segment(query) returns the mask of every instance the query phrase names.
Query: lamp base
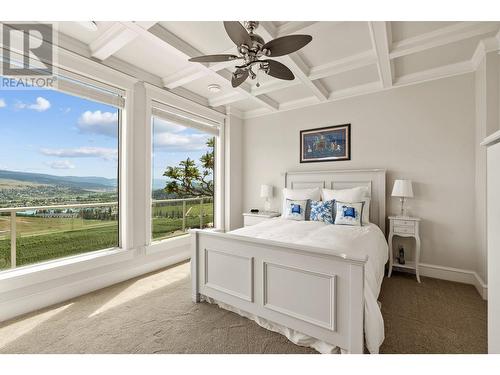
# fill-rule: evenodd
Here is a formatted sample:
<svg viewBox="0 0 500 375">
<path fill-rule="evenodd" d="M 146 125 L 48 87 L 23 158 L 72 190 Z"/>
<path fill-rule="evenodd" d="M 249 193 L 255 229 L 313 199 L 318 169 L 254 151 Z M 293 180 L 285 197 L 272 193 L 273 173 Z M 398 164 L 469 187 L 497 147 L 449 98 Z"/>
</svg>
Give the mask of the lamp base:
<svg viewBox="0 0 500 375">
<path fill-rule="evenodd" d="M 271 203 L 267 198 L 264 204 L 264 210 L 266 211 L 270 211 L 271 209 Z"/>
<path fill-rule="evenodd" d="M 401 206 L 400 209 L 400 216 L 403 217 L 408 217 L 407 209 L 404 205 L 405 203 L 405 199 L 404 197 L 400 197 Z"/>
</svg>

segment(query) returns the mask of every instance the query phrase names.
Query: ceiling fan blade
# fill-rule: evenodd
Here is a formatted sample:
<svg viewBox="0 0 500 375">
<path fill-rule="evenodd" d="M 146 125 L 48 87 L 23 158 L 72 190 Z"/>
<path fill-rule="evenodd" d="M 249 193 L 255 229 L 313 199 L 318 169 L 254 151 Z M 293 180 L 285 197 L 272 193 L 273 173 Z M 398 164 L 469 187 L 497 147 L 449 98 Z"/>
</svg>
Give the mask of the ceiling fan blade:
<svg viewBox="0 0 500 375">
<path fill-rule="evenodd" d="M 277 61 L 273 60 L 263 60 L 261 61 L 267 63 L 269 68 L 267 72 L 266 73 L 271 76 L 279 79 L 288 80 L 294 80 L 295 76 L 289 68 L 283 64 Z"/>
<path fill-rule="evenodd" d="M 247 70 L 243 70 L 239 69 L 233 75 L 231 80 L 232 86 L 233 88 L 237 87 L 243 83 L 248 77 L 249 76 L 249 72 Z"/>
<path fill-rule="evenodd" d="M 312 36 L 308 35 L 287 35 L 289 36 L 280 37 L 272 40 L 263 45 L 261 49 L 266 49 L 271 52 L 266 56 L 275 57 L 282 56 L 296 51 L 302 48 L 310 42 L 312 41 Z"/>
<path fill-rule="evenodd" d="M 224 26 L 227 33 L 231 40 L 238 46 L 244 44 L 249 47 L 253 46 L 252 45 L 252 41 L 246 29 L 242 26 L 240 22 L 236 21 L 224 21 Z"/>
<path fill-rule="evenodd" d="M 234 60 L 239 58 L 238 56 L 229 54 L 217 54 L 215 55 L 207 55 L 195 57 L 189 59 L 190 62 L 198 62 L 202 63 L 215 62 L 222 62 Z"/>
</svg>

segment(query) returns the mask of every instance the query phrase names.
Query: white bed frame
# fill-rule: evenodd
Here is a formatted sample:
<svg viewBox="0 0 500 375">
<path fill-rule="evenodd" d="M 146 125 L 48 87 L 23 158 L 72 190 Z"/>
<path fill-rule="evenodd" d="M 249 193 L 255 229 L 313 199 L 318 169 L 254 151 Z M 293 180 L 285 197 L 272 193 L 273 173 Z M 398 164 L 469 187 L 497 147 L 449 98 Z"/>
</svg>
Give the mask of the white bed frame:
<svg viewBox="0 0 500 375">
<path fill-rule="evenodd" d="M 211 231 L 192 230 L 192 297 L 194 302 L 199 302 L 201 295 L 205 296 L 339 347 L 349 353 L 363 353 L 364 343 L 363 319 L 364 315 L 364 267 L 366 259 L 328 252 L 321 248 L 301 246 Z M 381 169 L 365 170 L 346 170 L 285 173 L 285 187 L 296 189 L 314 187 L 337 189 L 366 186 L 371 195 L 370 221 L 378 225 L 385 235 L 385 170 Z"/>
</svg>

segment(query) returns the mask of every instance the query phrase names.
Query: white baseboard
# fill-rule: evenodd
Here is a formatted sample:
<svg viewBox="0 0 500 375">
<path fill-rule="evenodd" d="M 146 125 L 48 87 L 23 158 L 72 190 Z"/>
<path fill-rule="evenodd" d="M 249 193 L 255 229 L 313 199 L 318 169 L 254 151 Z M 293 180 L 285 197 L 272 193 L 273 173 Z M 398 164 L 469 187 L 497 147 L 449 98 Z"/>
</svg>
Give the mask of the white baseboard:
<svg viewBox="0 0 500 375">
<path fill-rule="evenodd" d="M 169 252 L 149 257 L 145 257 L 107 267 L 101 267 L 89 273 L 72 275 L 70 280 L 52 280 L 46 289 L 26 287 L 16 291 L 15 297 L 0 301 L 0 322 L 68 300 L 88 293 L 168 266 L 189 259 L 191 254 L 189 247 L 180 247 Z"/>
<path fill-rule="evenodd" d="M 437 265 L 421 263 L 420 266 L 420 275 L 439 279 L 463 283 L 473 285 L 484 300 L 487 300 L 487 286 L 481 278 L 475 271 L 459 269 L 455 268 Z M 403 269 L 397 269 L 406 272 L 412 272 L 411 270 Z M 397 268 L 397 265 L 393 266 Z"/>
</svg>

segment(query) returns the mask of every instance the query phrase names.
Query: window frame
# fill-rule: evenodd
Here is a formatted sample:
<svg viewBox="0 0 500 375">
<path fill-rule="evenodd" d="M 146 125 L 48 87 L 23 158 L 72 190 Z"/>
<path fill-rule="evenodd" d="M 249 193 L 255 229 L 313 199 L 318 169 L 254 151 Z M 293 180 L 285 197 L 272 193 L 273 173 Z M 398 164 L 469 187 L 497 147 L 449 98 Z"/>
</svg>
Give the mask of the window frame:
<svg viewBox="0 0 500 375">
<path fill-rule="evenodd" d="M 168 250 L 176 247 L 185 246 L 189 238 L 189 233 L 175 237 L 161 240 L 152 240 L 152 165 L 153 137 L 152 120 L 155 112 L 171 108 L 175 111 L 181 112 L 197 120 L 205 120 L 207 126 L 211 124 L 218 127 L 215 144 L 214 187 L 214 230 L 220 230 L 224 229 L 225 215 L 225 209 L 224 190 L 225 182 L 224 178 L 225 162 L 225 143 L 224 136 L 226 115 L 204 106 L 166 91 L 150 84 L 146 83 L 147 103 L 146 117 L 149 119 L 148 124 L 146 152 L 147 157 L 146 170 L 148 185 L 147 189 L 146 210 L 147 217 L 146 224 L 146 253 L 154 253 L 160 251 Z M 202 129 L 201 125 L 198 129 Z"/>
<path fill-rule="evenodd" d="M 121 72 L 113 71 L 108 68 L 69 51 L 57 47 L 59 58 L 54 75 L 61 77 L 60 81 L 70 78 L 68 82 L 64 83 L 62 87 L 46 88 L 50 90 L 114 107 L 118 111 L 117 166 L 117 175 L 118 233 L 117 246 L 95 250 L 25 265 L 0 271 L 0 283 L 10 279 L 46 271 L 58 270 L 62 267 L 68 269 L 77 264 L 83 269 L 87 269 L 94 260 L 99 264 L 109 264 L 119 259 L 124 260 L 131 259 L 132 254 L 126 254 L 121 250 L 127 250 L 130 246 L 129 241 L 124 240 L 123 235 L 126 231 L 126 225 L 129 220 L 125 214 L 127 183 L 123 177 L 129 175 L 129 169 L 125 144 L 125 128 L 129 126 L 124 116 L 127 112 L 127 96 L 131 95 L 134 79 Z M 23 59 L 23 55 L 14 50 L 10 50 L 11 57 Z M 111 257 L 106 261 L 107 255 Z"/>
</svg>

